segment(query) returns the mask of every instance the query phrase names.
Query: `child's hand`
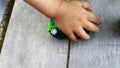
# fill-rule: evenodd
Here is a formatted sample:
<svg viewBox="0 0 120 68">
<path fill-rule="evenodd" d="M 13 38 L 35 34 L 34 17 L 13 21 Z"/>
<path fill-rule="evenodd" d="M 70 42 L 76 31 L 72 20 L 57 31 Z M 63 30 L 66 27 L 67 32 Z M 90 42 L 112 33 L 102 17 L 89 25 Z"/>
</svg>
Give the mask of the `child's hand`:
<svg viewBox="0 0 120 68">
<path fill-rule="evenodd" d="M 68 36 L 71 40 L 76 41 L 78 40 L 76 36 L 74 35 L 76 35 L 81 38 L 87 40 L 91 37 L 84 31 L 86 30 L 90 32 L 98 32 L 99 30 L 95 24 L 100 24 L 100 20 L 92 13 L 92 8 L 90 4 L 85 2 L 76 1 L 66 2 L 63 0 L 23 0 L 25 1 L 37 9 L 41 12 L 48 17 L 53 18 L 53 19 L 56 23 L 59 28 Z"/>
<path fill-rule="evenodd" d="M 90 4 L 86 2 L 75 1 L 67 2 L 63 1 L 63 2 L 57 11 L 55 18 L 53 19 L 56 23 L 59 28 L 72 40 L 74 41 L 78 41 L 77 37 L 74 35 L 76 35 L 81 38 L 86 40 L 90 39 L 90 36 L 84 31 L 86 30 L 90 32 L 94 32 L 95 33 L 99 31 L 99 28 L 94 24 L 100 24 L 100 22 L 99 18 L 92 13 L 92 8 Z"/>
</svg>

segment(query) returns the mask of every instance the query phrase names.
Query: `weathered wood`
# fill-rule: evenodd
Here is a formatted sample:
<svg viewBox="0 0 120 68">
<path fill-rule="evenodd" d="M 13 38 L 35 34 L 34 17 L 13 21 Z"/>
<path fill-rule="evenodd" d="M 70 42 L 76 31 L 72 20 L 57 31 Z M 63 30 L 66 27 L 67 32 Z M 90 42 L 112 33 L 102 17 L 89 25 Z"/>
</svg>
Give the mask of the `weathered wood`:
<svg viewBox="0 0 120 68">
<path fill-rule="evenodd" d="M 0 0 L 0 22 L 1 24 L 2 17 L 4 13 L 6 4 L 5 0 Z"/>
<path fill-rule="evenodd" d="M 24 4 L 23 0 L 16 0 L 14 8 L 12 14 L 11 18 L 6 35 L 2 50 L 0 58 L 0 68 L 66 68 L 67 56 L 68 43 L 67 40 L 58 40 L 51 37 L 47 31 L 47 23 L 49 19 L 45 17 L 45 16 L 41 14 L 33 8 L 25 3 Z"/>
<path fill-rule="evenodd" d="M 91 39 L 88 41 L 84 41 L 82 40 L 78 43 L 72 43 L 71 47 L 70 64 L 69 63 L 70 67 L 71 68 L 120 68 L 120 7 L 119 3 L 120 5 L 120 0 L 89 0 L 91 3 L 93 7 L 94 11 L 94 13 L 98 15 L 101 19 L 102 20 L 102 24 L 100 26 L 100 32 L 96 34 L 91 34 Z"/>
</svg>

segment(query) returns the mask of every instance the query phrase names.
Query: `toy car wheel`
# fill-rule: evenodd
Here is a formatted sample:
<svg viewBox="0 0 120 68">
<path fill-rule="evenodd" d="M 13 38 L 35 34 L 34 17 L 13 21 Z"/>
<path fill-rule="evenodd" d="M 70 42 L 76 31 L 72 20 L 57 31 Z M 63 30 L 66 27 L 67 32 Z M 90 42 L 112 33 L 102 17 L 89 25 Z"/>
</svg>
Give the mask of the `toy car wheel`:
<svg viewBox="0 0 120 68">
<path fill-rule="evenodd" d="M 62 30 L 56 29 L 55 28 L 51 30 L 50 33 L 52 36 L 58 39 L 64 39 L 68 37 L 61 31 Z"/>
<path fill-rule="evenodd" d="M 49 32 L 53 35 L 57 35 L 58 31 L 57 29 L 53 29 Z"/>
</svg>

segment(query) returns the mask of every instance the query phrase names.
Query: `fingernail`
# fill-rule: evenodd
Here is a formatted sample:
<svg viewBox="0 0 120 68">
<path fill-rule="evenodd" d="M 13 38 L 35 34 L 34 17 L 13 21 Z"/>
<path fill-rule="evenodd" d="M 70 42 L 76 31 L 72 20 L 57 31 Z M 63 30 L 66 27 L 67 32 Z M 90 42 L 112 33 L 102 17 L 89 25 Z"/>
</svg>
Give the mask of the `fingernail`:
<svg viewBox="0 0 120 68">
<path fill-rule="evenodd" d="M 94 8 L 90 7 L 90 10 L 93 11 L 93 9 Z"/>
<path fill-rule="evenodd" d="M 89 40 L 90 38 L 90 36 L 88 34 L 85 38 L 85 40 Z"/>
<path fill-rule="evenodd" d="M 101 20 L 98 20 L 98 24 L 101 24 Z"/>
<path fill-rule="evenodd" d="M 79 41 L 76 39 L 72 41 L 77 42 Z"/>
<path fill-rule="evenodd" d="M 99 28 L 97 28 L 95 33 L 99 32 Z"/>
</svg>

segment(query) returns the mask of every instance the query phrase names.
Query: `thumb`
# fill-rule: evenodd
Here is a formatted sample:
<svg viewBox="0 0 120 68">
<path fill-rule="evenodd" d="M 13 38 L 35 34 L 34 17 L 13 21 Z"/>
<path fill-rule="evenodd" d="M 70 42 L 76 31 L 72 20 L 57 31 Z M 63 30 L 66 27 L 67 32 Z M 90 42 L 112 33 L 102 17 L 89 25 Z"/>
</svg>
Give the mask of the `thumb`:
<svg viewBox="0 0 120 68">
<path fill-rule="evenodd" d="M 88 11 L 92 11 L 92 7 L 90 3 L 86 2 L 84 2 L 83 4 L 82 2 L 82 7 Z"/>
</svg>

